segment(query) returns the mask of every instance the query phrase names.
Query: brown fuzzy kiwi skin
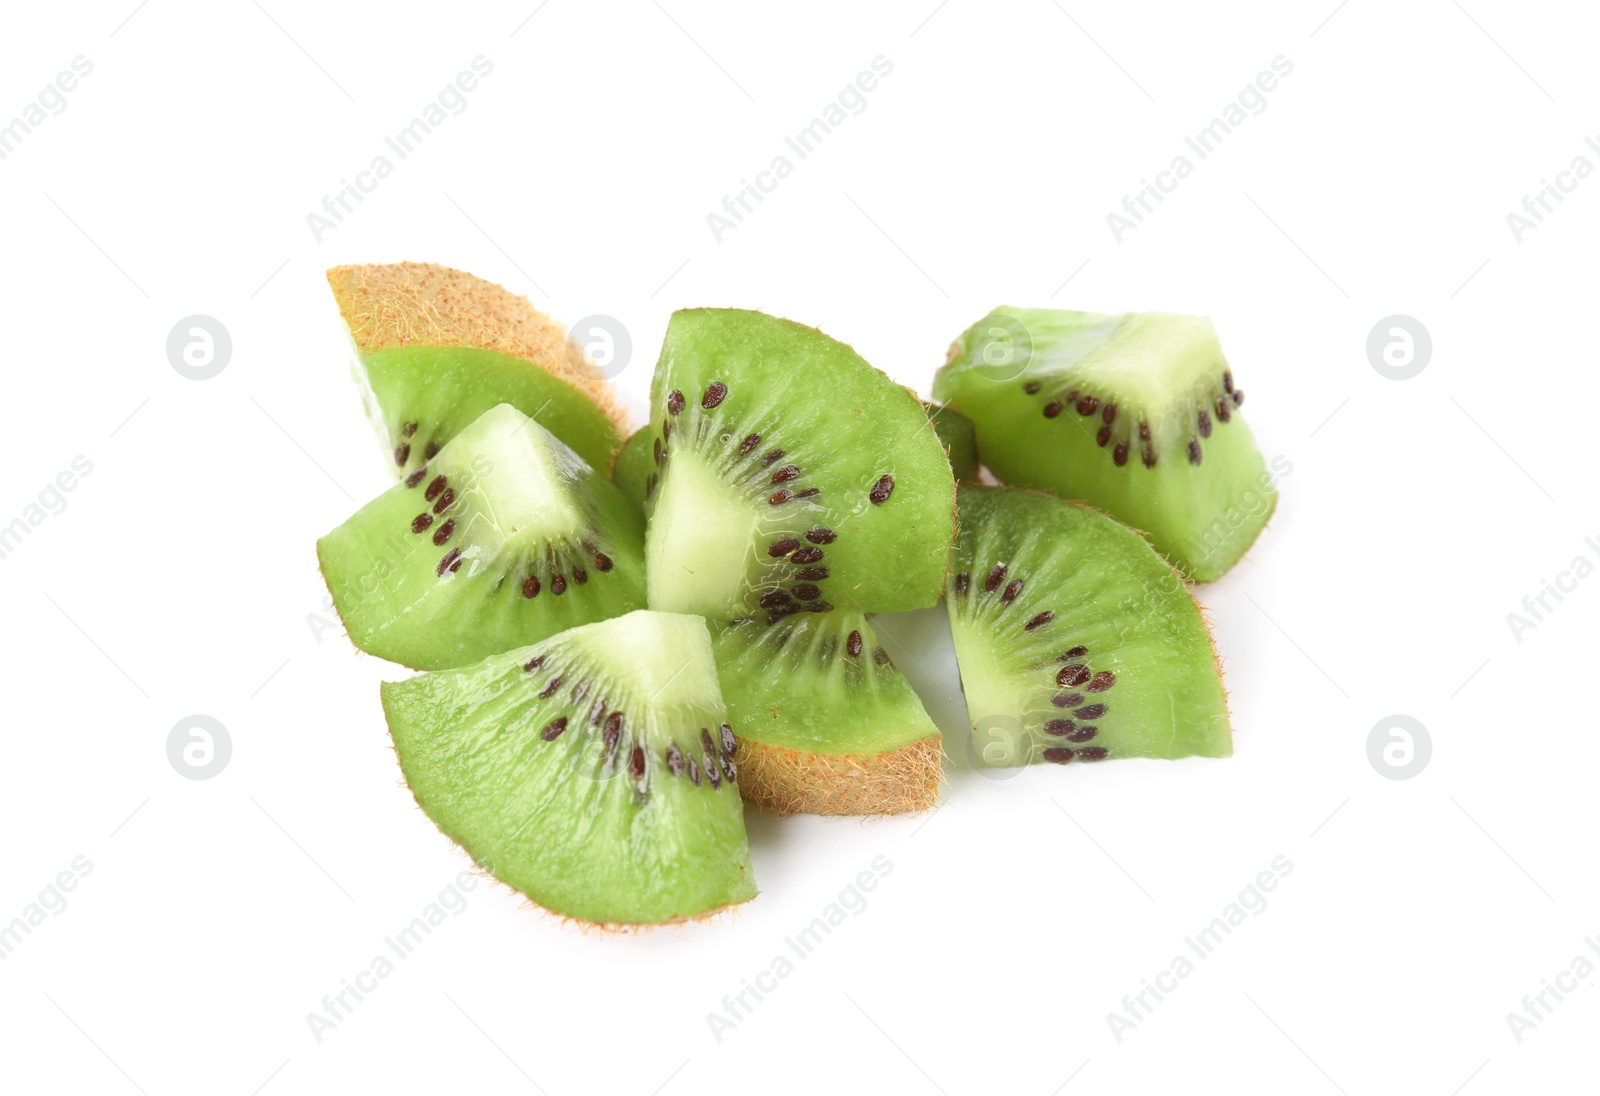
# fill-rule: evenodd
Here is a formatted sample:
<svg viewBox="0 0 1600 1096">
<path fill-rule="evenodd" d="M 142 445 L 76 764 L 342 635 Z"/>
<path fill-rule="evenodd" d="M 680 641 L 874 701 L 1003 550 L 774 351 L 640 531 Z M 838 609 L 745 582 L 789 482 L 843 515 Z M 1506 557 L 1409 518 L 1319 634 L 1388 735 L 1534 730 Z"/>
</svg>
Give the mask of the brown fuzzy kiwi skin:
<svg viewBox="0 0 1600 1096">
<path fill-rule="evenodd" d="M 390 347 L 421 346 L 469 347 L 513 355 L 578 389 L 596 403 L 625 439 L 629 432 L 629 416 L 581 346 L 569 337 L 565 328 L 504 287 L 459 270 L 432 263 L 404 262 L 389 264 L 342 265 L 327 270 L 326 276 L 359 355 Z"/>
<path fill-rule="evenodd" d="M 739 786 L 744 800 L 778 815 L 808 814 L 827 815 L 881 815 L 915 813 L 933 808 L 937 803 L 942 763 L 941 738 L 937 735 L 873 756 L 829 755 L 791 749 L 740 738 L 736 755 Z"/>
</svg>

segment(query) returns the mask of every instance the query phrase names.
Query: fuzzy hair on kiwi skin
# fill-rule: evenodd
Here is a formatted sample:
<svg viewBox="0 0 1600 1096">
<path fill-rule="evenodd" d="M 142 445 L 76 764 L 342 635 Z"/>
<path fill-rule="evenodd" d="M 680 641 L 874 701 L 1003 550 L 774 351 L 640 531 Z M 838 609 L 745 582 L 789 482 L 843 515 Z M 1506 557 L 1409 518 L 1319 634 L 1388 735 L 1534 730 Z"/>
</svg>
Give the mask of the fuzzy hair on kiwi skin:
<svg viewBox="0 0 1600 1096">
<path fill-rule="evenodd" d="M 432 263 L 402 262 L 391 264 L 344 265 L 329 269 L 325 274 L 359 353 L 364 354 L 389 347 L 420 346 L 459 346 L 494 351 L 521 358 L 583 392 L 604 412 L 624 438 L 629 432 L 629 416 L 584 349 L 561 325 L 532 306 L 531 302 L 501 286 L 462 271 Z"/>
<path fill-rule="evenodd" d="M 875 756 L 831 755 L 802 751 L 740 738 L 736 757 L 740 792 L 745 801 L 782 816 L 798 814 L 873 816 L 914 813 L 930 809 L 937 803 L 943 754 L 940 736 L 933 736 Z"/>
</svg>

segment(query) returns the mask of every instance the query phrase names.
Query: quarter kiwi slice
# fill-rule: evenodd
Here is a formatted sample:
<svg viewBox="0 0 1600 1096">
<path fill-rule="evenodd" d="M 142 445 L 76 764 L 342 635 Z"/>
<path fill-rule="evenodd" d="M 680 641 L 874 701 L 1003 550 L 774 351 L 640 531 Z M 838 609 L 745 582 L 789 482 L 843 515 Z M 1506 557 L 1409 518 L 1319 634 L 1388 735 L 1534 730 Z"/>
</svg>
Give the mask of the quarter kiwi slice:
<svg viewBox="0 0 1600 1096">
<path fill-rule="evenodd" d="M 810 813 L 832 815 L 903 813 L 931 808 L 937 799 L 942 754 L 940 733 L 863 614 L 853 609 L 825 614 L 797 613 L 770 627 L 761 619 L 738 620 L 715 631 L 713 645 L 730 718 L 739 729 L 739 780 L 744 799 L 779 814 Z"/>
<path fill-rule="evenodd" d="M 958 666 L 974 735 L 973 759 L 980 765 L 1013 765 L 1129 757 L 1168 758 L 1231 755 L 1231 734 L 1225 695 L 1209 631 L 1183 579 L 1135 532 L 1087 506 L 1016 488 L 962 487 L 958 496 L 962 524 L 951 562 L 953 575 L 947 601 Z"/>
<path fill-rule="evenodd" d="M 609 925 L 652 924 L 697 918 L 755 895 L 736 771 L 736 739 L 725 715 L 706 626 L 698 617 L 638 611 L 617 618 L 574 628 L 540 643 L 485 659 L 478 664 L 382 685 L 382 703 L 406 780 L 422 810 L 484 869 L 547 910 L 573 919 Z"/>
<path fill-rule="evenodd" d="M 951 347 L 949 360 L 936 377 L 933 394 L 973 420 L 985 465 L 1002 481 L 1086 501 L 1147 534 L 1152 544 L 1193 582 L 1219 578 L 1249 549 L 1277 505 L 1274 482 L 1238 409 L 1243 401 L 1209 318 L 1161 313 L 1103 314 L 1043 309 L 999 308 L 969 329 Z"/>
<path fill-rule="evenodd" d="M 611 472 L 612 481 L 624 495 L 638 507 L 643 508 L 654 477 L 659 469 L 652 451 L 653 444 L 659 446 L 659 435 L 654 433 L 652 427 L 646 426 L 637 431 L 628 438 L 619 452 Z"/>
<path fill-rule="evenodd" d="M 419 669 L 460 666 L 544 638 L 564 629 L 644 607 L 643 518 L 615 487 L 545 428 L 504 403 L 483 414 L 421 466 L 317 542 L 319 560 L 336 607 L 354 643 L 363 651 Z"/>
<path fill-rule="evenodd" d="M 564 328 L 503 287 L 458 270 L 433 264 L 407 262 L 392 264 L 338 266 L 326 275 L 356 349 L 370 413 L 400 476 L 429 461 L 454 436 L 488 409 L 505 402 L 539 421 L 593 466 L 607 472 L 627 428 L 626 415 L 582 348 L 569 338 Z"/>
<path fill-rule="evenodd" d="M 955 481 L 959 484 L 977 483 L 979 479 L 979 456 L 974 425 L 971 420 L 951 408 L 931 403 L 924 404 L 941 444 L 945 448 Z"/>
<path fill-rule="evenodd" d="M 953 477 L 943 449 L 917 397 L 862 360 L 852 349 L 811 328 L 756 312 L 726 309 L 694 309 L 672 315 L 653 382 L 650 455 L 657 468 L 646 484 L 648 586 L 651 608 L 697 613 L 718 621 L 754 616 L 775 621 L 789 611 L 830 612 L 837 606 L 874 612 L 932 606 L 942 590 L 948 549 L 954 532 Z M 762 604 L 798 584 L 816 587 L 818 596 L 793 600 L 794 610 Z"/>
</svg>

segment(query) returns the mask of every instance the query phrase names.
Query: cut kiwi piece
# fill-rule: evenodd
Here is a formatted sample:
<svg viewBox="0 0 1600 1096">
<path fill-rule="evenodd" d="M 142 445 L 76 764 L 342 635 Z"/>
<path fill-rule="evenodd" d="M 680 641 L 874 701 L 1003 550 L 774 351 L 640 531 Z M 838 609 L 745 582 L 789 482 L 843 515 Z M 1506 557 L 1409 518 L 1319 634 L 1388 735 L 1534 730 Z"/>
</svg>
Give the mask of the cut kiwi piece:
<svg viewBox="0 0 1600 1096">
<path fill-rule="evenodd" d="M 407 783 L 424 812 L 483 868 L 548 911 L 579 920 L 611 925 L 660 923 L 695 918 L 749 899 L 755 894 L 736 772 L 736 739 L 725 715 L 706 626 L 698 617 L 641 611 L 575 628 L 540 643 L 488 658 L 478 664 L 382 685 L 383 707 Z"/>
<path fill-rule="evenodd" d="M 995 766 L 1142 757 L 1229 756 L 1232 748 L 1226 700 L 1209 631 L 1183 579 L 1134 531 L 1083 505 L 1016 488 L 963 487 L 957 495 L 962 527 L 951 559 L 952 577 L 947 604 L 960 676 L 975 737 L 972 753 L 977 764 Z"/>
<path fill-rule="evenodd" d="M 629 437 L 618 454 L 611 472 L 612 481 L 624 495 L 642 509 L 645 504 L 647 494 L 653 485 L 652 481 L 659 469 L 652 448 L 660 446 L 660 437 L 651 426 L 645 426 Z"/>
<path fill-rule="evenodd" d="M 626 415 L 582 347 L 570 340 L 564 328 L 503 287 L 457 270 L 433 264 L 409 263 L 343 266 L 330 269 L 326 275 L 357 352 L 369 410 L 400 477 L 429 460 L 460 431 L 492 407 L 505 402 L 536 419 L 594 467 L 606 472 L 627 430 Z"/>
<path fill-rule="evenodd" d="M 1142 531 L 1173 565 L 1194 581 L 1214 581 L 1243 556 L 1271 516 L 1277 500 L 1274 482 L 1238 409 L 1242 399 L 1209 318 L 1161 313 L 1102 314 L 1044 309 L 999 308 L 969 329 L 951 348 L 950 359 L 936 377 L 933 395 L 957 408 L 975 423 L 985 465 L 1003 482 L 1047 490 L 1064 497 L 1084 500 Z"/>
<path fill-rule="evenodd" d="M 645 606 L 642 516 L 616 489 L 545 428 L 504 403 L 479 417 L 434 456 L 318 542 L 319 560 L 336 607 L 354 643 L 363 651 L 419 669 L 460 666 L 544 638 L 569 627 L 615 616 Z"/>
<path fill-rule="evenodd" d="M 829 614 L 796 613 L 771 626 L 756 618 L 737 621 L 718 629 L 712 642 L 729 714 L 739 732 L 740 787 L 746 800 L 780 814 L 809 813 L 828 815 L 890 814 L 924 810 L 936 803 L 942 755 L 940 733 L 862 613 L 842 609 Z M 792 596 L 802 599 L 813 591 L 798 584 Z"/>
<path fill-rule="evenodd" d="M 813 329 L 756 312 L 723 309 L 677 311 L 670 321 L 652 387 L 651 459 L 659 467 L 647 481 L 647 558 L 650 607 L 726 620 L 749 616 L 777 619 L 783 614 L 760 604 L 765 597 L 796 582 L 816 585 L 820 596 L 805 601 L 805 611 L 825 613 L 837 606 L 869 611 L 892 611 L 934 605 L 941 591 L 954 524 L 952 474 L 942 446 L 917 398 L 861 359 L 852 349 Z"/>
<path fill-rule="evenodd" d="M 938 404 L 926 403 L 924 405 L 941 443 L 946 451 L 955 481 L 959 484 L 977 483 L 979 479 L 979 456 L 976 441 L 975 427 L 971 420 L 953 409 Z"/>
</svg>

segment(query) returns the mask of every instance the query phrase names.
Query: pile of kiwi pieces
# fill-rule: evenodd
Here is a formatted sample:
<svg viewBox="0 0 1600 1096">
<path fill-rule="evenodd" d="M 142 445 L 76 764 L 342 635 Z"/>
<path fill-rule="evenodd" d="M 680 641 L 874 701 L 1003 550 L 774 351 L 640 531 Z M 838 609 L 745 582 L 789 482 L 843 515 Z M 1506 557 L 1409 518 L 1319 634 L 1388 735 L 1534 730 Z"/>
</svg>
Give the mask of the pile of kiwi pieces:
<svg viewBox="0 0 1600 1096">
<path fill-rule="evenodd" d="M 644 925 L 698 918 L 754 897 L 742 803 L 783 814 L 887 814 L 927 810 L 937 802 L 943 752 L 940 733 L 874 630 L 873 616 L 946 604 L 979 765 L 1078 764 L 1118 758 L 1227 757 L 1232 737 L 1217 657 L 1189 583 L 1216 579 L 1244 554 L 1273 511 L 1273 482 L 1238 410 L 1243 399 L 1206 318 L 999 308 L 955 341 L 927 404 L 821 331 L 754 311 L 689 308 L 671 316 L 651 387 L 650 422 L 635 433 L 605 379 L 560 326 L 502 287 L 439 265 L 404 263 L 333 268 L 327 277 L 356 348 L 356 372 L 397 482 L 317 543 L 320 566 L 352 642 L 363 651 L 426 673 L 381 686 L 383 709 L 406 781 L 423 811 L 483 869 L 556 915 L 605 926 Z M 1004 487 L 979 483 L 981 462 Z"/>
</svg>

